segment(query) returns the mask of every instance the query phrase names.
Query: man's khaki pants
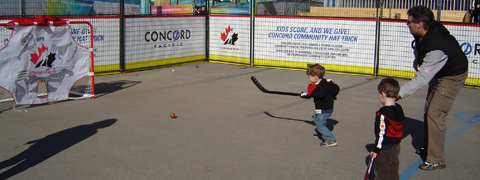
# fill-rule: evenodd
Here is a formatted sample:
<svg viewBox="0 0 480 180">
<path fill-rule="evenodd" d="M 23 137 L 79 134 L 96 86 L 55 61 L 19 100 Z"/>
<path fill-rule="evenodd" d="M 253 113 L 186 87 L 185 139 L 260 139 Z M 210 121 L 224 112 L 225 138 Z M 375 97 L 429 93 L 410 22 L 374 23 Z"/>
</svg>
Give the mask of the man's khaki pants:
<svg viewBox="0 0 480 180">
<path fill-rule="evenodd" d="M 446 137 L 446 119 L 455 99 L 462 88 L 469 72 L 462 73 L 464 74 L 453 76 L 448 76 L 432 80 L 429 85 L 427 97 L 425 105 L 424 123 L 425 129 L 425 143 L 427 150 L 427 162 L 436 163 L 445 162 L 444 149 L 444 145 Z"/>
</svg>

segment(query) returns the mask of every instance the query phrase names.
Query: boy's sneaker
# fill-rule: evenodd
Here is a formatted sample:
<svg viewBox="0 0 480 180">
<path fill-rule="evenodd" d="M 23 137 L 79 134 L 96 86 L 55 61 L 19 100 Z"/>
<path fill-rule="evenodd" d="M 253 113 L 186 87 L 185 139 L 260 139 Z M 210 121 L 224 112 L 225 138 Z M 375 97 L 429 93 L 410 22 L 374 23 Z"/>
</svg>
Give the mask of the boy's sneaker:
<svg viewBox="0 0 480 180">
<path fill-rule="evenodd" d="M 446 168 L 446 164 L 445 162 L 435 163 L 427 162 L 422 163 L 419 167 L 421 170 L 425 170 L 429 171 L 437 169 L 442 169 Z"/>
<path fill-rule="evenodd" d="M 326 147 L 333 147 L 337 146 L 337 142 L 323 142 L 319 144 L 321 145 L 319 146 Z"/>
<path fill-rule="evenodd" d="M 314 138 L 321 139 L 320 137 L 322 136 L 320 134 L 315 132 L 313 135 Z"/>
</svg>

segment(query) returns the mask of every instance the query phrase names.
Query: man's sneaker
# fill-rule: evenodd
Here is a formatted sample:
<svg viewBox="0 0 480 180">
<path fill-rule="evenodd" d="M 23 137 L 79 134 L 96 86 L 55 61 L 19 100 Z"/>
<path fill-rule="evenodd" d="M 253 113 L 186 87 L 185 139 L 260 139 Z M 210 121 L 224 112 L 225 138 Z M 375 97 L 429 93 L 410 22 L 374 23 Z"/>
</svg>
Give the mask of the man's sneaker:
<svg viewBox="0 0 480 180">
<path fill-rule="evenodd" d="M 320 137 L 322 136 L 318 133 L 314 133 L 313 136 L 314 138 L 321 139 Z"/>
<path fill-rule="evenodd" d="M 337 142 L 323 142 L 319 144 L 321 145 L 319 146 L 326 147 L 333 147 L 337 146 Z"/>
<path fill-rule="evenodd" d="M 415 153 L 421 155 L 422 156 L 426 156 L 427 154 L 427 149 L 423 147 L 419 149 L 417 149 Z"/>
<path fill-rule="evenodd" d="M 421 170 L 425 170 L 429 171 L 437 169 L 442 169 L 446 168 L 446 164 L 445 162 L 435 163 L 427 162 L 422 163 L 419 167 Z"/>
</svg>

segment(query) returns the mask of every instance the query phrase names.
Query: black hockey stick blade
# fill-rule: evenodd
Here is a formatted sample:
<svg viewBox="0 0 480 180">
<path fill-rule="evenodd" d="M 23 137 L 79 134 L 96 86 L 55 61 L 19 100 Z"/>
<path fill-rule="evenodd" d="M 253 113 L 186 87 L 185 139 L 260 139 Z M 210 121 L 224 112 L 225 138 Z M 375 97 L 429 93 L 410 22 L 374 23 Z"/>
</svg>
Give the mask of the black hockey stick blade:
<svg viewBox="0 0 480 180">
<path fill-rule="evenodd" d="M 375 158 L 374 159 L 373 155 L 371 155 L 370 159 L 365 175 L 364 180 L 368 180 L 370 175 L 371 170 L 373 163 L 373 162 Z"/>
<path fill-rule="evenodd" d="M 269 93 L 269 91 L 263 87 L 257 79 L 253 76 L 251 78 L 252 82 L 256 85 L 258 89 L 265 93 Z"/>
<path fill-rule="evenodd" d="M 270 91 L 263 87 L 257 79 L 253 76 L 251 78 L 252 82 L 256 85 L 258 89 L 265 93 L 274 94 L 283 95 L 296 96 L 300 96 L 300 93 L 285 92 L 277 91 Z"/>
</svg>

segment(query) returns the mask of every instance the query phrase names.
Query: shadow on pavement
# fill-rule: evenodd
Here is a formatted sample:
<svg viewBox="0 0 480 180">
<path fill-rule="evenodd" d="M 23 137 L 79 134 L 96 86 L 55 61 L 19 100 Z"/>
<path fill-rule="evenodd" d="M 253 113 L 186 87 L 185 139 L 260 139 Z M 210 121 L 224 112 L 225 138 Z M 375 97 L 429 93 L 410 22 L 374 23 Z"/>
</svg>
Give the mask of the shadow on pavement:
<svg viewBox="0 0 480 180">
<path fill-rule="evenodd" d="M 118 119 L 108 119 L 90 124 L 81 125 L 48 135 L 43 138 L 27 142 L 26 144 L 31 145 L 29 148 L 17 155 L 7 160 L 0 162 L 0 170 L 13 166 L 9 169 L 1 173 L 0 174 L 0 179 L 6 179 L 16 175 L 30 168 L 35 166 L 78 143 L 94 135 L 98 132 L 98 129 L 106 128 L 114 124 Z"/>
<path fill-rule="evenodd" d="M 95 98 L 101 97 L 120 90 L 132 87 L 142 82 L 143 81 L 135 81 L 123 80 L 119 80 L 121 81 L 117 81 L 107 82 L 95 84 Z"/>
<path fill-rule="evenodd" d="M 314 125 L 316 124 L 312 121 L 305 120 L 299 119 L 290 118 L 282 117 L 275 116 L 268 112 L 263 112 L 268 116 L 274 118 L 286 120 L 295 121 L 299 121 L 312 125 L 316 126 Z"/>
<path fill-rule="evenodd" d="M 412 137 L 412 141 L 411 143 L 414 149 L 418 149 L 422 147 L 424 142 L 424 122 L 419 120 L 414 119 L 407 117 L 405 117 L 405 121 L 403 131 L 403 135 L 402 139 L 403 139 L 409 135 Z"/>
<path fill-rule="evenodd" d="M 96 83 L 94 87 L 95 98 L 98 98 L 109 94 L 120 90 L 132 87 L 142 82 L 143 81 L 139 81 L 119 80 L 121 81 L 116 81 L 100 83 Z M 23 110 L 23 109 L 41 106 L 50 104 L 50 103 L 31 105 L 15 105 L 13 100 L 10 101 L 0 102 L 0 113 L 10 110 L 14 109 L 14 107 L 19 108 Z M 69 94 L 69 97 L 78 97 L 78 95 L 73 94 Z M 59 103 L 64 102 L 70 100 L 64 100 L 66 101 L 50 102 L 53 103 Z"/>
<path fill-rule="evenodd" d="M 300 121 L 311 125 L 315 126 L 315 124 L 313 120 L 306 120 L 290 118 L 282 117 L 275 116 L 268 112 L 263 112 L 268 116 L 274 118 L 286 120 L 296 121 Z M 327 128 L 331 131 L 335 130 L 334 129 L 334 126 L 338 124 L 338 122 L 337 120 L 329 119 L 327 121 Z"/>
</svg>

